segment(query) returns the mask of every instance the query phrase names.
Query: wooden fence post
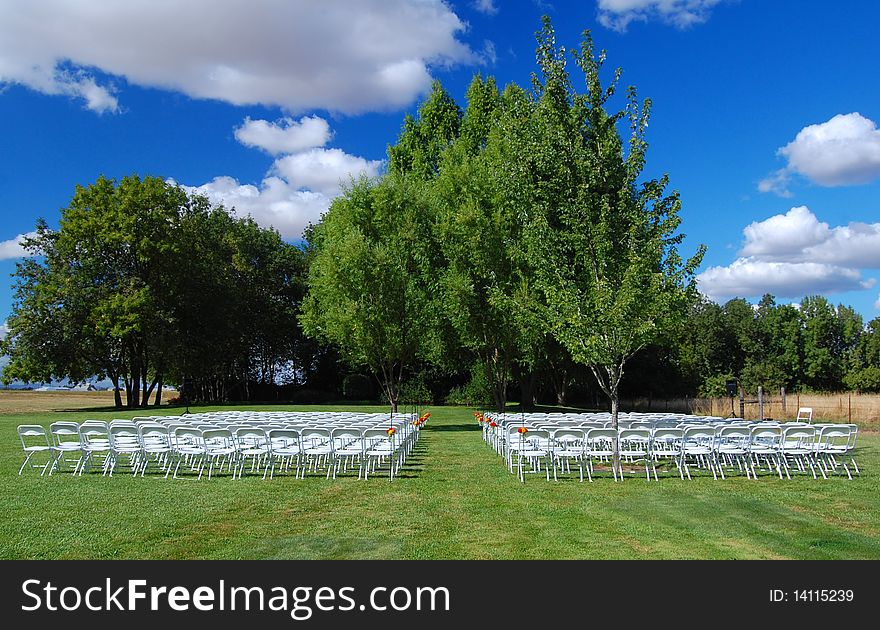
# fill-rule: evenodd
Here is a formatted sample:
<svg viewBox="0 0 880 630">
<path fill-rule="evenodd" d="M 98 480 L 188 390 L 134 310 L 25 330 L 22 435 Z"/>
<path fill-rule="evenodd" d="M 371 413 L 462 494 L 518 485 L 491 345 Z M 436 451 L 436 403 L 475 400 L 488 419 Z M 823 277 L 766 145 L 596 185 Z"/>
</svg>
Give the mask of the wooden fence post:
<svg viewBox="0 0 880 630">
<path fill-rule="evenodd" d="M 763 387 L 759 385 L 758 390 L 758 408 L 759 420 L 764 420 L 764 413 L 763 406 L 764 402 L 763 397 Z"/>
<path fill-rule="evenodd" d="M 783 415 L 785 415 L 787 410 L 786 407 L 786 392 L 785 387 L 781 387 L 780 390 L 782 411 Z"/>
</svg>

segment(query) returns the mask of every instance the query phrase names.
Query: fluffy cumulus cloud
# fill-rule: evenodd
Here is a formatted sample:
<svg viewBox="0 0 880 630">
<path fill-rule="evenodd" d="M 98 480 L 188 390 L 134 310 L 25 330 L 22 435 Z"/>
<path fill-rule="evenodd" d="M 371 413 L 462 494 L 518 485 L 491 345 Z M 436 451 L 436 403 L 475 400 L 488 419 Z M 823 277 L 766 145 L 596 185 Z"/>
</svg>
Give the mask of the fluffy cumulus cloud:
<svg viewBox="0 0 880 630">
<path fill-rule="evenodd" d="M 0 84 L 20 84 L 47 94 L 65 95 L 82 99 L 86 107 L 97 112 L 114 112 L 120 109 L 119 77 L 132 84 L 179 91 L 193 98 L 220 100 L 237 105 L 258 104 L 281 107 L 293 113 L 319 109 L 349 113 L 400 108 L 409 104 L 430 87 L 430 65 L 479 62 L 479 56 L 458 38 L 466 26 L 443 0 L 322 0 L 317 11 L 313 3 L 284 0 L 224 0 L 221 7 L 212 0 L 164 1 L 42 0 L 38 2 L 0 1 Z"/>
<path fill-rule="evenodd" d="M 870 183 L 880 177 L 880 131 L 875 122 L 855 112 L 848 114 L 840 114 L 823 123 L 810 125 L 802 129 L 790 143 L 778 150 L 777 154 L 786 159 L 787 163 L 784 168 L 776 171 L 760 182 L 758 187 L 761 192 L 773 192 L 785 196 L 789 194 L 788 186 L 792 175 L 800 175 L 819 185 L 830 187 Z"/>
<path fill-rule="evenodd" d="M 753 222 L 743 230 L 745 241 L 737 259 L 728 266 L 710 267 L 697 277 L 702 292 L 715 299 L 758 296 L 768 292 L 780 297 L 797 297 L 814 293 L 829 293 L 871 288 L 875 283 L 875 279 L 863 277 L 863 270 L 880 269 L 880 223 L 873 224 L 854 222 L 847 225 L 831 227 L 828 223 L 822 222 L 806 207 L 801 206 L 759 222 Z"/>
<path fill-rule="evenodd" d="M 0 241 L 0 260 L 6 260 L 20 258 L 28 255 L 21 243 L 23 239 L 36 236 L 36 232 L 31 232 L 26 234 L 22 234 L 8 240 Z"/>
<path fill-rule="evenodd" d="M 185 187 L 229 208 L 234 207 L 239 215 L 251 215 L 260 225 L 275 227 L 287 240 L 300 238 L 305 227 L 317 221 L 340 191 L 342 185 L 363 175 L 370 177 L 378 175 L 383 163 L 348 154 L 337 148 L 322 148 L 332 135 L 327 121 L 315 116 L 295 121 L 286 119 L 280 122 L 247 119 L 236 130 L 236 137 L 242 144 L 263 149 L 278 156 L 259 185 L 242 183 L 230 176 L 220 176 L 202 185 Z"/>
<path fill-rule="evenodd" d="M 704 22 L 708 19 L 712 8 L 722 0 L 598 0 L 598 22 L 608 28 L 624 33 L 633 21 L 640 21 L 644 22 L 655 19 L 682 29 Z"/>
<path fill-rule="evenodd" d="M 285 153 L 293 153 L 312 148 L 324 146 L 329 140 L 331 136 L 329 125 L 326 120 L 317 116 L 308 116 L 296 121 L 288 117 L 276 122 L 246 118 L 243 124 L 235 130 L 235 138 L 243 145 L 262 149 L 273 155 Z"/>
</svg>

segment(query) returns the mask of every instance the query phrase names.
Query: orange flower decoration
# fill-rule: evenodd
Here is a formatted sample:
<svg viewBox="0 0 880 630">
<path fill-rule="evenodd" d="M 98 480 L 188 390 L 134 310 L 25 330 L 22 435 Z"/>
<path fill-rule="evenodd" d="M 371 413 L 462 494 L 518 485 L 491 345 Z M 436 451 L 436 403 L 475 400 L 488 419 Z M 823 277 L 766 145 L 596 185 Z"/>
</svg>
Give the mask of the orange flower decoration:
<svg viewBox="0 0 880 630">
<path fill-rule="evenodd" d="M 520 434 L 524 434 L 528 432 L 528 430 L 526 427 L 522 426 L 518 428 L 517 431 Z"/>
<path fill-rule="evenodd" d="M 396 428 L 392 427 L 391 427 L 386 430 L 386 433 L 390 436 L 394 435 L 396 432 Z"/>
<path fill-rule="evenodd" d="M 492 428 L 493 428 L 497 427 L 497 423 L 494 421 L 490 421 L 488 426 Z"/>
</svg>

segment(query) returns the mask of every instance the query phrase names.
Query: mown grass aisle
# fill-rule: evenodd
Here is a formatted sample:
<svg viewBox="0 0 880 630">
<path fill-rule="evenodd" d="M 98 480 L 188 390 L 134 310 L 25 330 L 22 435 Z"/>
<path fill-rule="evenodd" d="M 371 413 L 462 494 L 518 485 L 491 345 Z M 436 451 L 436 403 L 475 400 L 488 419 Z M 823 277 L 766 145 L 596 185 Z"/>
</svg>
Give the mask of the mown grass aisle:
<svg viewBox="0 0 880 630">
<path fill-rule="evenodd" d="M 542 476 L 529 475 L 524 485 L 506 471 L 504 463 L 484 442 L 468 408 L 431 408 L 432 418 L 399 478 L 376 477 L 369 480 L 277 477 L 271 482 L 253 476 L 233 481 L 226 476 L 208 481 L 133 478 L 121 473 L 111 479 L 95 474 L 74 478 L 65 473 L 42 478 L 33 472 L 16 476 L 21 461 L 16 424 L 71 419 L 130 417 L 135 413 L 85 411 L 0 415 L 0 481 L 4 517 L 0 523 L 0 558 L 780 558 L 880 558 L 880 489 L 876 472 L 880 466 L 880 437 L 873 433 L 860 436 L 859 461 L 864 474 L 850 483 L 845 477 L 819 481 L 800 476 L 791 481 L 769 476 L 753 481 L 738 477 L 716 482 L 708 475 L 683 483 L 676 475 L 651 484 L 636 476 L 617 484 L 606 478 L 580 485 L 574 477 L 547 483 Z"/>
</svg>

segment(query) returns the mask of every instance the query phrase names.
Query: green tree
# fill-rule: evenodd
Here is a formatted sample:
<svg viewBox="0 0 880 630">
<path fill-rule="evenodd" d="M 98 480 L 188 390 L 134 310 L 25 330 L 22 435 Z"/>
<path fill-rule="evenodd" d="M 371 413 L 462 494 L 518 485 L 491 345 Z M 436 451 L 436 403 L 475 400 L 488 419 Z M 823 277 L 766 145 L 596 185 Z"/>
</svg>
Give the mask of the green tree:
<svg viewBox="0 0 880 630">
<path fill-rule="evenodd" d="M 163 281 L 176 259 L 180 244 L 165 237 L 179 221 L 180 208 L 188 202 L 184 191 L 157 178 L 126 177 L 118 183 L 103 177 L 88 187 L 78 186 L 69 206 L 63 209 L 58 232 L 39 222 L 36 236 L 24 244 L 33 257 L 19 264 L 16 273 L 16 300 L 5 347 L 11 358 L 3 379 L 44 380 L 67 377 L 77 382 L 93 375 L 110 377 L 117 389 L 117 405 L 122 405 L 118 390 L 124 383 L 127 406 L 145 405 L 162 378 L 169 358 L 165 332 L 173 321 L 163 290 Z M 53 341 L 47 344 L 38 339 L 45 334 Z"/>
<path fill-rule="evenodd" d="M 425 349 L 429 339 L 430 296 L 425 270 L 431 268 L 432 251 L 428 204 L 420 180 L 402 175 L 391 175 L 379 181 L 357 181 L 337 199 L 312 233 L 312 256 L 301 322 L 307 335 L 337 345 L 350 365 L 368 367 L 377 378 L 392 407 L 396 411 L 405 371 Z"/>
<path fill-rule="evenodd" d="M 647 149 L 645 137 L 651 101 L 638 102 L 634 88 L 628 89 L 626 109 L 612 114 L 605 107 L 615 91 L 620 70 L 608 89 L 601 86 L 600 73 L 606 54 L 595 55 L 589 32 L 585 32 L 582 47 L 574 58 L 586 77 L 587 94 L 579 94 L 573 90 L 566 70 L 564 50 L 557 49 L 552 26 L 547 18 L 539 35 L 538 61 L 543 75 L 535 80 L 542 136 L 550 140 L 539 145 L 543 152 L 536 159 L 548 161 L 558 173 L 551 185 L 562 194 L 538 207 L 529 225 L 531 252 L 538 264 L 538 282 L 546 301 L 546 311 L 554 334 L 569 351 L 574 360 L 589 366 L 603 392 L 610 398 L 613 427 L 617 426 L 620 384 L 628 359 L 682 319 L 695 297 L 694 272 L 702 257 L 702 250 L 685 262 L 676 250 L 684 235 L 678 234 L 680 201 L 677 193 L 667 194 L 668 177 L 640 182 Z M 626 148 L 617 130 L 618 123 L 628 123 L 630 135 Z"/>
</svg>

